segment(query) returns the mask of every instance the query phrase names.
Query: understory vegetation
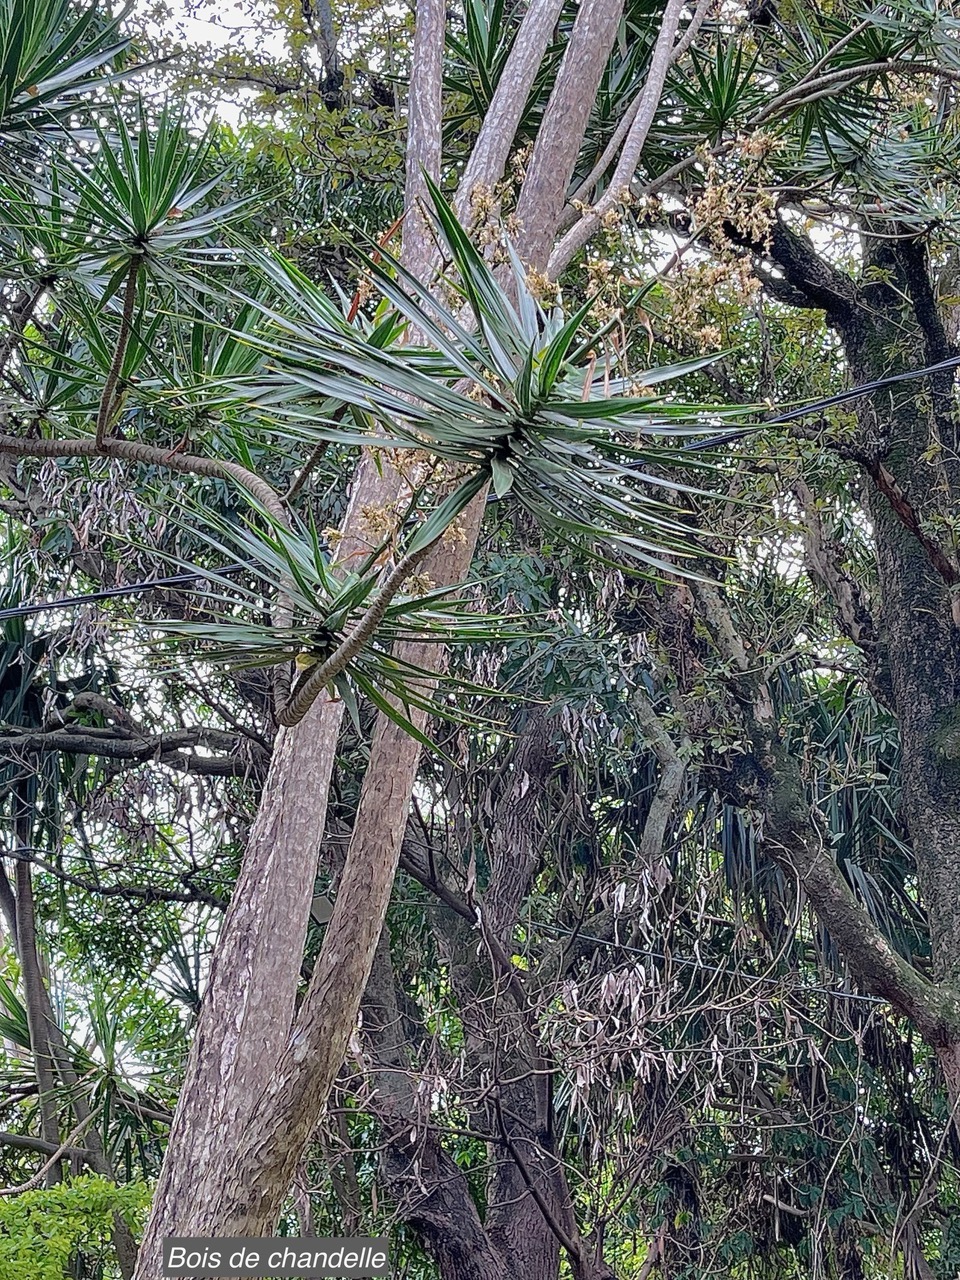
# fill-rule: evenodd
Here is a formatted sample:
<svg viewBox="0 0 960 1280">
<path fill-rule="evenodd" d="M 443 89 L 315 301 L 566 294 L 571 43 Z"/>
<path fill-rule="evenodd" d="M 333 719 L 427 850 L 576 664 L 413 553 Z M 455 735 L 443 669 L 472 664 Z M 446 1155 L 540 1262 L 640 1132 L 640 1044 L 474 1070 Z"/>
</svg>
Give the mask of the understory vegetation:
<svg viewBox="0 0 960 1280">
<path fill-rule="evenodd" d="M 420 0 L 408 7 L 359 0 L 110 8 L 105 0 L 0 1 L 0 1280 L 160 1280 L 160 1241 L 171 1236 L 388 1236 L 397 1280 L 952 1280 L 960 1274 L 960 783 L 960 20 L 942 0 L 578 0 Z"/>
</svg>

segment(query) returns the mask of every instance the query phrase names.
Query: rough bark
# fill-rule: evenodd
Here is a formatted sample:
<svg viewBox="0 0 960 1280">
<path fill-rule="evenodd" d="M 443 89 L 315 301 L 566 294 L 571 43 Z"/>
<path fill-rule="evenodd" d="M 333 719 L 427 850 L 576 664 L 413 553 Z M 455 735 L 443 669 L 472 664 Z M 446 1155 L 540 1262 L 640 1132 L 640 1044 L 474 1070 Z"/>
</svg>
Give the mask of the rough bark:
<svg viewBox="0 0 960 1280">
<path fill-rule="evenodd" d="M 535 712 L 521 731 L 506 770 L 506 784 L 491 820 L 489 886 L 471 907 L 424 871 L 422 854 L 409 850 L 404 858 L 440 896 L 440 932 L 451 961 L 451 980 L 469 1047 L 467 1054 L 480 1101 L 464 1100 L 474 1129 L 491 1135 L 485 1218 L 480 1222 L 464 1174 L 447 1158 L 429 1117 L 423 1115 L 412 1082 L 417 1078 L 416 1033 L 401 1015 L 386 937 L 381 938 L 363 1006 L 365 1035 L 378 1089 L 372 1106 L 381 1123 L 386 1146 L 382 1167 L 405 1221 L 416 1229 L 447 1280 L 524 1276 L 534 1280 L 556 1280 L 563 1250 L 576 1280 L 596 1280 L 613 1275 L 579 1235 L 571 1191 L 555 1146 L 550 1063 L 540 1051 L 533 1012 L 537 998 L 536 974 L 521 975 L 508 959 L 519 913 L 538 870 L 544 836 L 543 792 L 554 763 L 553 728 L 543 713 Z"/>
<path fill-rule="evenodd" d="M 310 986 L 295 1022 L 291 1016 L 336 739 L 335 712 L 316 708 L 291 735 L 281 735 L 240 877 L 224 926 L 136 1279 L 159 1280 L 160 1241 L 168 1235 L 269 1233 L 342 1059 L 382 927 L 419 758 L 419 748 L 387 722 L 378 724 L 343 879 Z M 540 135 L 533 187 L 526 183 L 521 251 L 532 261 L 545 264 L 592 101 L 619 21 L 622 0 L 585 0 Z M 414 50 L 403 259 L 408 267 L 428 277 L 435 257 L 418 213 L 423 170 L 436 176 L 440 143 L 440 67 L 444 9 L 432 0 L 420 0 Z M 465 543 L 424 566 L 434 581 L 461 581 L 471 562 L 484 503 L 474 503 Z M 379 477 L 369 458 L 361 465 L 344 533 L 355 535 L 360 505 L 389 501 L 396 493 L 395 479 Z M 524 101 L 514 93 L 488 126 L 513 136 Z M 493 185 L 503 150 L 494 147 L 474 179 Z M 426 666 L 439 659 L 433 646 L 428 653 L 405 653 Z M 539 20 L 551 25 L 551 6 L 539 6 Z"/>
<path fill-rule="evenodd" d="M 170 1156 L 164 1162 L 137 1274 L 141 1280 L 160 1276 L 160 1241 L 171 1235 L 227 1234 L 220 1220 L 222 1200 L 235 1175 L 235 1164 L 224 1156 L 246 1130 L 265 1077 L 273 1071 L 289 1034 L 315 880 L 335 745 L 343 705 L 317 701 L 297 728 L 281 731 L 231 904 L 223 923 L 169 1141 Z"/>
<path fill-rule="evenodd" d="M 623 0 L 583 0 L 546 109 L 543 124 L 537 136 L 518 204 L 517 215 L 521 228 L 518 242 L 523 258 L 539 271 L 546 267 L 565 203 L 579 148 L 623 11 Z"/>
<path fill-rule="evenodd" d="M 888 665 L 900 733 L 904 809 L 930 925 L 935 977 L 960 991 L 960 644 L 955 593 L 919 535 L 903 520 L 903 512 L 877 484 L 874 472 L 869 506 L 875 532 L 880 601 L 880 626 L 887 642 Z M 951 516 L 959 491 L 955 464 L 949 462 L 956 449 L 957 423 L 949 387 L 928 383 L 880 392 L 860 413 L 863 443 L 881 453 L 882 466 L 921 522 Z M 876 249 L 871 264 L 894 278 L 864 285 L 864 315 L 871 319 L 847 326 L 846 340 L 853 378 L 863 380 L 917 366 L 930 351 L 922 309 L 904 304 L 903 295 L 917 289 L 916 264 L 910 259 L 911 272 L 905 269 L 902 252 Z M 924 455 L 946 431 L 944 463 L 933 467 Z M 904 355 L 904 331 L 914 333 L 914 344 Z"/>
<path fill-rule="evenodd" d="M 215 1233 L 224 1186 L 234 1174 L 228 1152 L 240 1141 L 266 1072 L 277 1062 L 289 1036 L 325 821 L 327 797 L 344 706 L 318 698 L 299 725 L 279 733 L 255 823 L 249 836 L 240 875 L 222 926 L 176 1112 L 168 1149 L 140 1253 L 138 1280 L 160 1275 L 160 1242 L 168 1236 Z M 360 509 L 377 498 L 383 482 L 373 465 L 361 467 L 351 493 L 348 522 L 356 531 Z M 340 556 L 347 559 L 364 545 L 355 534 L 340 543 Z"/>
</svg>

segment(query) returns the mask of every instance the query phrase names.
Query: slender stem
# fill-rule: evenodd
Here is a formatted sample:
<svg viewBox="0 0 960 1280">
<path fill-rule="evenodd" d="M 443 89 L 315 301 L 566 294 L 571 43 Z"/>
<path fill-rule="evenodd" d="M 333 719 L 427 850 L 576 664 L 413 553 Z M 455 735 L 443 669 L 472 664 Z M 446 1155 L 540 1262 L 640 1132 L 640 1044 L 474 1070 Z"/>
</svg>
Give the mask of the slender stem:
<svg viewBox="0 0 960 1280">
<path fill-rule="evenodd" d="M 135 308 L 137 281 L 142 262 L 142 256 L 134 256 L 130 261 L 125 281 L 120 328 L 113 357 L 101 398 L 97 417 L 96 432 L 96 444 L 102 447 L 119 402 L 117 388 L 132 330 L 133 314 Z"/>
<path fill-rule="evenodd" d="M 526 1186 L 541 1212 L 547 1225 L 575 1265 L 581 1264 L 583 1252 L 580 1242 L 570 1237 L 557 1219 L 536 1183 L 516 1143 L 511 1136 L 505 1123 L 499 1097 L 496 1093 L 493 1099 L 496 1118 L 503 1142 L 514 1161 Z"/>
<path fill-rule="evenodd" d="M 321 441 L 314 449 L 303 467 L 292 482 L 283 496 L 285 502 L 290 502 L 296 497 L 309 477 L 321 460 L 329 445 L 329 441 Z"/>
<path fill-rule="evenodd" d="M 398 592 L 406 579 L 423 560 L 438 538 L 416 552 L 403 557 L 386 579 L 373 603 L 357 624 L 328 659 L 305 674 L 278 715 L 279 723 L 289 728 L 298 724 L 321 691 L 337 677 L 368 642 L 381 622 L 391 601 Z"/>
<path fill-rule="evenodd" d="M 55 1079 L 51 1047 L 45 1018 L 46 1000 L 39 960 L 31 872 L 28 864 L 18 861 L 15 869 L 17 918 L 17 941 L 30 1043 L 37 1083 L 42 1139 L 56 1146 L 59 1142 L 59 1132 L 55 1104 Z M 60 1181 L 61 1171 L 53 1159 L 45 1165 L 46 1185 L 50 1186 Z M 23 819 L 17 819 L 17 847 L 26 842 Z"/>
<path fill-rule="evenodd" d="M 26 1182 L 16 1186 L 0 1189 L 0 1197 L 10 1197 L 19 1195 L 37 1188 L 65 1156 L 73 1155 L 77 1150 L 75 1145 L 84 1132 L 91 1125 L 93 1118 L 92 1114 L 83 1122 L 75 1126 L 64 1142 L 56 1147 L 48 1160 L 34 1176 Z M 42 1149 L 46 1150 L 50 1144 L 45 1142 Z M 82 1155 L 87 1156 L 88 1152 L 84 1151 Z"/>
</svg>

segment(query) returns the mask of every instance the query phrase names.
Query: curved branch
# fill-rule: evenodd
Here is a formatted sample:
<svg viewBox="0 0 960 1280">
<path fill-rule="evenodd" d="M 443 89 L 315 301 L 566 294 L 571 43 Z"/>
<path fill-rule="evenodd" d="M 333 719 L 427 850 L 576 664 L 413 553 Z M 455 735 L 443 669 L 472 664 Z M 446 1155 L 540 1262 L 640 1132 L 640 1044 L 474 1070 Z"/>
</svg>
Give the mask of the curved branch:
<svg viewBox="0 0 960 1280">
<path fill-rule="evenodd" d="M 391 601 L 399 591 L 403 583 L 424 559 L 438 538 L 411 555 L 404 556 L 384 582 L 374 602 L 352 630 L 329 658 L 306 673 L 278 713 L 278 721 L 282 726 L 291 727 L 299 723 L 323 689 L 339 675 L 370 640 L 382 620 Z"/>
<path fill-rule="evenodd" d="M 161 448 L 135 441 L 107 439 L 101 442 L 88 438 L 71 440 L 37 439 L 0 435 L 0 452 L 19 456 L 60 458 L 73 457 L 97 457 L 112 458 L 167 468 L 174 471 L 206 477 L 235 481 L 252 494 L 268 513 L 285 528 L 289 528 L 289 519 L 279 495 L 266 481 L 238 463 L 228 460 L 207 458 L 197 455 L 171 453 Z"/>
<path fill-rule="evenodd" d="M 766 243 L 759 243 L 728 223 L 724 223 L 724 234 L 734 243 L 761 257 L 766 257 L 782 270 L 787 285 L 807 299 L 806 305 L 825 311 L 828 321 L 835 325 L 843 325 L 859 315 L 862 303 L 856 283 L 849 275 L 834 266 L 819 255 L 808 237 L 794 231 L 778 219 L 773 223 Z M 774 287 L 768 276 L 767 283 Z"/>
<path fill-rule="evenodd" d="M 55 1149 L 50 1157 L 37 1173 L 25 1183 L 9 1188 L 0 1188 L 0 1197 L 13 1197 L 38 1188 L 46 1176 L 64 1156 L 75 1150 L 75 1143 L 90 1126 L 95 1117 L 92 1113 L 82 1122 L 75 1126 L 64 1143 Z"/>
<path fill-rule="evenodd" d="M 101 897 L 115 897 L 141 900 L 148 903 L 157 902 L 200 903 L 225 911 L 227 903 L 223 898 L 200 889 L 185 891 L 168 890 L 139 885 L 102 885 L 85 877 L 73 875 L 45 859 L 38 856 L 33 848 L 21 848 L 6 850 L 2 854 L 18 863 L 29 864 L 53 876 L 60 881 Z M 181 876 L 182 882 L 188 882 L 185 876 Z"/>
<path fill-rule="evenodd" d="M 87 1161 L 91 1158 L 93 1153 L 88 1149 L 79 1147 L 69 1147 L 65 1149 L 59 1144 L 46 1141 L 32 1136 L 16 1134 L 0 1130 L 0 1146 L 5 1146 L 20 1150 L 38 1152 L 46 1155 L 58 1157 L 64 1155 L 69 1157 Z"/>
<path fill-rule="evenodd" d="M 135 764 L 153 760 L 182 770 L 188 769 L 214 776 L 246 776 L 251 770 L 251 759 L 236 755 L 238 744 L 234 736 L 217 730 L 195 729 L 176 730 L 147 737 L 77 726 L 66 726 L 50 730 L 7 732 L 0 734 L 0 756 L 10 757 L 15 753 L 44 753 L 59 752 L 78 755 L 88 755 Z M 207 757 L 183 754 L 187 748 L 208 745 L 232 753 L 225 757 Z M 264 761 L 268 753 L 261 751 Z"/>
</svg>

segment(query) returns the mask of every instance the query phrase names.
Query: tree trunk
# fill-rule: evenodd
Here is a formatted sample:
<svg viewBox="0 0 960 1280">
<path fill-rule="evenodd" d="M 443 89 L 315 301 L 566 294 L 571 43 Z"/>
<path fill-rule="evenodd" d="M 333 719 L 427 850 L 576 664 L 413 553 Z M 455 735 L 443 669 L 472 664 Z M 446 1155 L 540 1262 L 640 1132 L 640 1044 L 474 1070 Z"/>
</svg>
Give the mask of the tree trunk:
<svg viewBox="0 0 960 1280">
<path fill-rule="evenodd" d="M 248 1126 L 264 1080 L 272 1074 L 289 1035 L 316 875 L 335 745 L 343 706 L 318 700 L 298 727 L 280 732 L 258 814 L 249 838 L 241 873 L 222 927 L 169 1140 L 177 1159 L 165 1159 L 136 1275 L 143 1280 L 160 1276 L 160 1242 L 170 1235 L 232 1234 L 220 1226 L 221 1199 L 237 1165 L 228 1155 Z"/>
<path fill-rule="evenodd" d="M 315 706 L 297 729 L 281 735 L 236 889 L 222 931 L 137 1272 L 137 1280 L 160 1280 L 161 1240 L 171 1235 L 256 1234 L 272 1231 L 289 1184 L 343 1058 L 384 919 L 419 759 L 419 747 L 383 720 L 377 728 L 345 872 L 311 983 L 295 1024 L 291 1019 L 336 743 L 339 712 Z M 584 0 L 545 116 L 534 166 L 536 192 L 526 193 L 520 251 L 535 267 L 545 266 L 590 110 L 620 19 L 622 0 Z M 436 254 L 420 216 L 424 173 L 438 177 L 441 140 L 441 79 L 445 10 L 440 0 L 419 0 L 411 82 L 403 260 L 416 274 L 428 275 Z M 532 54 L 556 20 L 555 4 L 531 4 L 502 74 L 511 91 L 498 96 L 479 133 L 486 160 L 469 168 L 473 181 L 492 188 L 501 179 L 506 151 L 491 139 L 514 138 L 538 64 Z M 465 542 L 445 553 L 440 549 L 424 567 L 437 582 L 461 582 L 472 560 L 483 509 L 482 496 L 474 505 Z M 344 528 L 347 540 L 357 536 L 361 506 L 396 497 L 394 479 L 380 480 L 369 457 L 361 465 Z M 412 656 L 424 666 L 440 660 L 433 645 Z"/>
<path fill-rule="evenodd" d="M 163 1238 L 215 1232 L 224 1181 L 233 1165 L 227 1154 L 245 1131 L 267 1072 L 273 1069 L 289 1038 L 325 823 L 327 798 L 344 705 L 320 698 L 296 728 L 280 730 L 258 813 L 249 837 L 240 875 L 221 929 L 167 1149 L 177 1158 L 165 1158 L 141 1252 L 137 1278 L 158 1277 Z M 360 467 L 351 497 L 348 521 L 378 494 L 384 481 L 370 460 Z M 345 538 L 339 549 L 341 560 L 363 547 L 356 538 Z"/>
<path fill-rule="evenodd" d="M 950 374 L 945 388 L 934 379 L 922 390 L 914 383 L 881 391 L 860 411 L 861 433 L 881 454 L 880 464 L 867 469 L 872 490 L 869 505 L 876 538 L 881 633 L 886 643 L 895 713 L 899 722 L 904 812 L 929 918 L 935 978 L 960 991 L 960 630 L 955 586 L 947 582 L 911 522 L 915 517 L 922 529 L 953 516 L 960 493 L 960 467 L 951 460 L 957 431 Z M 876 268 L 877 281 L 863 285 L 865 319 L 847 327 L 846 344 L 854 381 L 865 381 L 945 358 L 949 351 L 944 337 L 919 322 L 922 310 L 903 301 L 929 280 L 929 264 L 922 248 L 876 246 L 867 265 Z M 927 453 L 938 439 L 944 444 L 943 461 L 933 468 Z M 914 347 L 905 349 L 904 334 L 915 335 Z"/>
<path fill-rule="evenodd" d="M 441 1280 L 506 1280 L 519 1273 L 508 1271 L 485 1230 L 463 1171 L 451 1160 L 431 1126 L 424 1130 L 409 1072 L 417 1070 L 403 1028 L 386 929 L 381 936 L 363 1004 L 365 1038 L 376 1066 L 373 1107 L 382 1127 L 384 1146 L 380 1169 L 397 1203 L 397 1212 L 416 1233 L 438 1266 Z"/>
<path fill-rule="evenodd" d="M 31 1050 L 37 1082 L 41 1137 L 56 1148 L 60 1140 L 55 1101 L 55 1078 L 45 1015 L 47 1000 L 38 955 L 30 863 L 24 859 L 17 861 L 15 871 L 18 958 L 20 962 Z M 45 1185 L 49 1187 L 59 1182 L 62 1176 L 61 1166 L 57 1163 L 45 1174 Z M 22 848 L 27 842 L 18 840 Z"/>
</svg>

